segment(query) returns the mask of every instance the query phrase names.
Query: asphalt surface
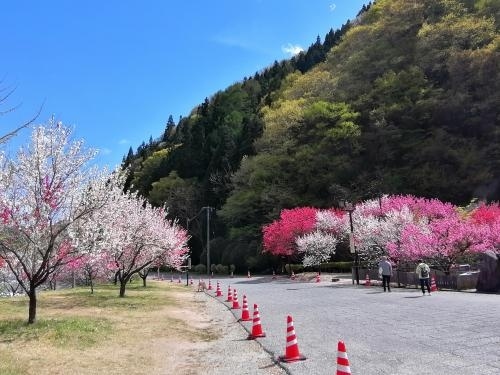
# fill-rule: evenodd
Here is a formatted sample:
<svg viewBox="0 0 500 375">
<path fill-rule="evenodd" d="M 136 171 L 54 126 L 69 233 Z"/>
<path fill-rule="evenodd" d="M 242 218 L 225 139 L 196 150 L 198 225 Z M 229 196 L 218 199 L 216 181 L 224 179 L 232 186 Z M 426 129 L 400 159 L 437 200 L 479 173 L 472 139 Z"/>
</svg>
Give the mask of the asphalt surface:
<svg viewBox="0 0 500 375">
<path fill-rule="evenodd" d="M 384 293 L 379 286 L 353 286 L 350 279 L 332 283 L 331 278 L 323 276 L 321 283 L 293 281 L 287 278 L 274 279 L 267 277 L 212 279 L 211 283 L 214 290 L 206 292 L 234 314 L 235 321 L 241 317 L 241 310 L 231 310 L 232 304 L 225 302 L 229 285 L 237 291 L 240 306 L 243 295 L 247 296 L 250 314 L 253 315 L 253 303 L 258 304 L 262 328 L 267 337 L 257 339 L 264 349 L 275 359 L 286 354 L 287 316 L 292 316 L 299 351 L 307 360 L 279 364 L 290 374 L 336 374 L 337 346 L 339 340 L 344 341 L 352 374 L 363 375 L 404 375 L 408 374 L 433 375 L 500 375 L 500 295 L 494 295 L 465 292 L 439 291 L 423 297 L 420 289 L 406 289 L 393 287 L 391 293 Z M 215 285 L 218 280 L 224 297 L 215 297 Z M 252 322 L 240 322 L 249 333 L 252 329 Z"/>
</svg>

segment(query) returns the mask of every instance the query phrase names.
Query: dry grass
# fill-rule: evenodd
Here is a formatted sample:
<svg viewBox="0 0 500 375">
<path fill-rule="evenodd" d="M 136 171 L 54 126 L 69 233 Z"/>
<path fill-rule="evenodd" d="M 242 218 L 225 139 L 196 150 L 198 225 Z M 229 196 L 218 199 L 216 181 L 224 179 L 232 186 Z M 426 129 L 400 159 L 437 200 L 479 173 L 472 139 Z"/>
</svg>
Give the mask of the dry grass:
<svg viewBox="0 0 500 375">
<path fill-rule="evenodd" d="M 164 373 L 180 369 L 188 359 L 189 350 L 193 350 L 198 342 L 215 340 L 219 335 L 199 313 L 204 308 L 192 298 L 192 290 L 182 286 L 150 281 L 146 290 L 139 285 L 129 285 L 126 298 L 118 298 L 118 288 L 110 285 L 98 287 L 92 296 L 86 288 L 40 293 L 37 314 L 37 323 L 27 326 L 27 299 L 19 297 L 8 299 L 0 299 L 0 375 L 93 374 L 126 374 Z"/>
</svg>

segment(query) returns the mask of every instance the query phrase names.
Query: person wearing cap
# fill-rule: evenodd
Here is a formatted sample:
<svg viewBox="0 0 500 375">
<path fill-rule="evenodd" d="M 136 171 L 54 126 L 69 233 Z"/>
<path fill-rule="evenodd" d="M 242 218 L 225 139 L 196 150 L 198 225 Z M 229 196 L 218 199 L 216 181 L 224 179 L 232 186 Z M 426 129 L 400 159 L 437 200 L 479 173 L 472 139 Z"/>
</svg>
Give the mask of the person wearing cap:
<svg viewBox="0 0 500 375">
<path fill-rule="evenodd" d="M 429 282 L 430 274 L 430 267 L 422 260 L 424 259 L 419 259 L 419 263 L 417 266 L 415 271 L 419 278 L 421 289 L 424 296 L 425 294 L 425 289 L 424 287 L 426 286 L 428 293 L 429 297 L 431 295 L 431 291 Z"/>
</svg>

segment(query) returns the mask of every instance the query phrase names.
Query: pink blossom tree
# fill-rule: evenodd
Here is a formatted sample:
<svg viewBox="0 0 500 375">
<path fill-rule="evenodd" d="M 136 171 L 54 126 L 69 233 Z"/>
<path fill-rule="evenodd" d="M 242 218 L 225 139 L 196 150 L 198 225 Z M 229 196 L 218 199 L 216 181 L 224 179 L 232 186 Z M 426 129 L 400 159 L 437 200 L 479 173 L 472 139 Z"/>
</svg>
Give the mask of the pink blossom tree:
<svg viewBox="0 0 500 375">
<path fill-rule="evenodd" d="M 98 181 L 101 176 L 95 168 L 90 167 L 89 163 L 95 155 L 95 151 L 84 149 L 82 141 L 70 141 L 71 130 L 52 119 L 46 126 L 34 127 L 30 144 L 25 148 L 21 148 L 17 154 L 17 158 L 4 157 L 0 164 L 0 214 L 2 223 L 0 227 L 0 255 L 19 284 L 29 298 L 28 324 L 33 324 L 36 319 L 36 289 L 79 251 L 69 240 L 68 231 L 71 227 L 97 209 L 103 204 L 102 196 Z"/>
<path fill-rule="evenodd" d="M 372 265 L 377 263 L 381 255 L 388 255 L 395 262 L 413 262 L 423 257 L 446 272 L 452 264 L 468 257 L 473 257 L 476 253 L 491 250 L 500 252 L 500 207 L 498 203 L 484 204 L 471 212 L 461 210 L 452 204 L 435 199 L 399 195 L 401 196 L 385 196 L 378 200 L 368 200 L 357 204 L 352 214 L 354 233 L 354 243 L 361 259 Z M 279 219 L 263 228 L 264 249 L 276 255 L 289 256 L 297 254 L 303 255 L 305 264 L 318 264 L 332 254 L 333 244 L 347 237 L 350 232 L 350 227 L 346 213 L 334 210 L 317 210 L 306 207 L 287 210 L 283 210 Z"/>
<path fill-rule="evenodd" d="M 491 245 L 488 239 L 490 235 L 489 229 L 476 223 L 468 213 L 462 213 L 456 206 L 434 199 L 427 199 L 419 198 L 413 200 L 409 206 L 414 220 L 403 227 L 397 242 L 392 242 L 388 244 L 390 252 L 400 258 L 414 261 L 419 258 L 425 258 L 432 262 L 434 266 L 448 272 L 452 265 L 462 259 L 473 256 Z"/>
<path fill-rule="evenodd" d="M 482 204 L 470 214 L 469 220 L 471 225 L 475 226 L 477 229 L 476 233 L 478 238 L 476 242 L 473 246 L 474 250 L 482 252 L 482 251 L 491 250 L 500 255 L 500 203 L 492 203 L 488 205 Z"/>
<path fill-rule="evenodd" d="M 297 249 L 295 241 L 298 237 L 313 230 L 316 222 L 316 209 L 309 207 L 299 207 L 301 208 L 287 209 L 282 210 L 279 219 L 263 227 L 263 244 L 264 250 L 274 255 L 289 257 L 297 253 Z"/>
</svg>

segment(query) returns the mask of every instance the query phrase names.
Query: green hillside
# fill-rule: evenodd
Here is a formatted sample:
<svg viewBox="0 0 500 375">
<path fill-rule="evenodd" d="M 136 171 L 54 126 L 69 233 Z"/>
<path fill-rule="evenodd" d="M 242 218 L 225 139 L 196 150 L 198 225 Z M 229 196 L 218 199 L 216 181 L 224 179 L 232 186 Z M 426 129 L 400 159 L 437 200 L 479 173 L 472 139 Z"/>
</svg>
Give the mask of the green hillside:
<svg viewBox="0 0 500 375">
<path fill-rule="evenodd" d="M 289 60 L 279 62 L 215 94 L 176 123 L 171 117 L 162 136 L 128 153 L 123 165 L 131 169 L 129 183 L 156 204 L 169 206 L 171 215 L 179 218 L 181 224 L 197 215 L 202 207 L 215 207 L 211 220 L 211 263 L 236 264 L 239 270 L 267 268 L 270 260 L 260 254 L 262 224 L 274 220 L 283 208 L 298 206 L 330 207 L 342 198 L 356 200 L 397 193 L 437 198 L 457 204 L 466 204 L 473 198 L 500 200 L 500 149 L 499 145 L 500 63 L 500 3 L 495 0 L 380 0 L 363 9 L 355 20 L 349 21 L 339 30 L 328 32 L 323 41 L 319 38 L 307 51 Z M 203 262 L 206 242 L 204 216 L 189 223 L 194 263 Z"/>
</svg>

